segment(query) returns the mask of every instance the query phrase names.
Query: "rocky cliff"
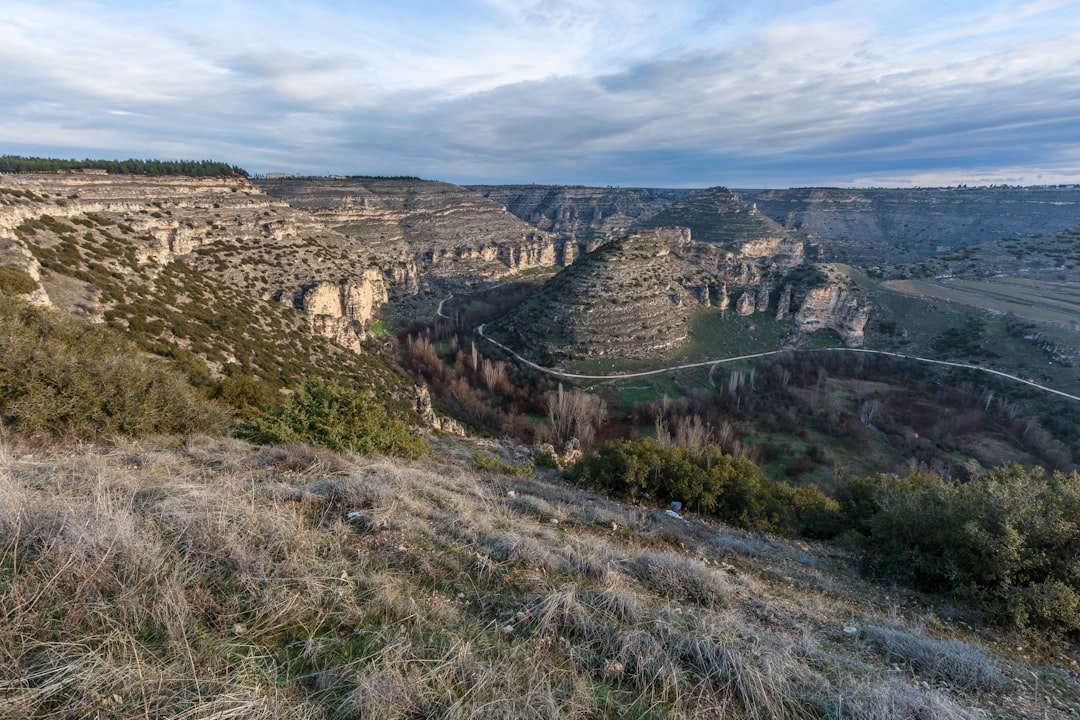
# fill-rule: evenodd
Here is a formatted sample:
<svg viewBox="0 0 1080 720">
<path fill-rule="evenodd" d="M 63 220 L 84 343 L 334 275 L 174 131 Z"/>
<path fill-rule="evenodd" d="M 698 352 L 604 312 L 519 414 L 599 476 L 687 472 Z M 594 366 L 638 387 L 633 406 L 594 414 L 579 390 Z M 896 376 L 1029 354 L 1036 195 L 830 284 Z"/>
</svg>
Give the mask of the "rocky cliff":
<svg viewBox="0 0 1080 720">
<path fill-rule="evenodd" d="M 503 206 L 461 186 L 431 181 L 377 178 L 325 179 L 309 178 L 256 181 L 256 185 L 270 196 L 282 200 L 350 238 L 360 251 L 368 253 L 389 268 L 393 291 L 418 292 L 436 282 L 442 286 L 471 287 L 497 281 L 527 270 L 559 267 L 572 263 L 578 254 L 576 242 L 533 227 L 507 212 Z"/>
<path fill-rule="evenodd" d="M 146 347 L 164 353 L 180 353 L 206 363 L 208 373 L 225 375 L 243 373 L 282 383 L 299 376 L 305 363 L 330 363 L 346 372 L 356 364 L 345 356 L 360 351 L 392 283 L 394 263 L 358 251 L 353 241 L 310 213 L 265 194 L 244 180 L 64 175 L 0 176 L 0 265 L 23 267 L 38 284 L 37 300 L 127 329 Z"/>
<path fill-rule="evenodd" d="M 869 305 L 851 283 L 837 282 L 822 286 L 811 288 L 807 291 L 794 318 L 800 331 L 809 334 L 825 329 L 834 329 L 850 347 L 860 347 L 864 340 L 864 330 L 869 317 Z"/>
<path fill-rule="evenodd" d="M 379 308 L 388 301 L 388 284 L 384 275 L 376 269 L 368 269 L 357 278 L 335 282 L 319 281 L 297 292 L 294 303 L 307 314 L 314 331 L 356 352 L 361 352 L 363 341 Z"/>
<path fill-rule="evenodd" d="M 513 214 L 538 229 L 567 237 L 577 243 L 583 251 L 589 251 L 610 240 L 625 237 L 634 225 L 650 218 L 677 202 L 687 198 L 694 190 L 678 189 L 614 188 L 545 186 L 531 185 L 505 186 L 480 185 L 469 188 L 485 197 L 500 204 Z"/>
</svg>

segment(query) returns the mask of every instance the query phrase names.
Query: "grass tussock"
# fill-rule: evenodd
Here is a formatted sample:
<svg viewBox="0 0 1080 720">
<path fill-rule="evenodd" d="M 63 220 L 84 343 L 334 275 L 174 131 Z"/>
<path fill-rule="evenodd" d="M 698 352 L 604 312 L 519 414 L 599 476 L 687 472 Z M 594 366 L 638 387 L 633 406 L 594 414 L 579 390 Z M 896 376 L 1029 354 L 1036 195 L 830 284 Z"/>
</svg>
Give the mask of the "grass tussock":
<svg viewBox="0 0 1080 720">
<path fill-rule="evenodd" d="M 972 690 L 993 691 L 1002 689 L 1006 684 L 1005 677 L 998 667 L 988 659 L 981 649 L 968 643 L 956 639 L 944 640 L 931 637 L 921 630 L 896 629 L 887 627 L 866 627 L 863 632 L 869 643 L 885 656 L 887 661 L 897 660 L 909 664 L 918 674 Z"/>
<path fill-rule="evenodd" d="M 798 582 L 812 549 L 792 549 L 779 539 L 756 543 L 756 553 L 725 556 L 739 567 L 706 563 L 715 537 L 731 531 L 695 521 L 682 523 L 678 541 L 647 513 L 572 491 L 558 508 L 568 520 L 552 526 L 541 514 L 520 513 L 502 481 L 554 505 L 561 487 L 538 478 L 502 478 L 474 470 L 469 459 L 395 461 L 293 445 L 262 449 L 234 439 L 199 436 L 167 445 L 142 441 L 60 450 L 7 435 L 0 449 L 0 716 L 7 718 L 417 718 L 967 718 L 977 710 L 1002 718 L 1037 701 L 1050 710 L 1080 697 L 1067 679 L 1035 695 L 1028 685 L 997 680 L 1029 669 L 1014 657 L 999 663 L 975 641 L 940 641 L 887 619 L 893 608 L 852 571 L 840 569 L 828 594 Z M 851 639 L 840 628 L 853 615 L 866 632 Z M 616 528 L 585 520 L 591 515 L 624 518 Z M 824 574 L 827 563 L 817 559 L 813 571 Z"/>
</svg>

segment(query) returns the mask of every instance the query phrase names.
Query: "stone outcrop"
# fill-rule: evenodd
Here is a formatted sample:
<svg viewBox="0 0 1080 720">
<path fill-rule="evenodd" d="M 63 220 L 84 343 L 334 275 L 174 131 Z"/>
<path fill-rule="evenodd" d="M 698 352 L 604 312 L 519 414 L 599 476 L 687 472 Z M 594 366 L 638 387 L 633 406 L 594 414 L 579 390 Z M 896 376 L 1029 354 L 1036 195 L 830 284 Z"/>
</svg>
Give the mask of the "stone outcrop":
<svg viewBox="0 0 1080 720">
<path fill-rule="evenodd" d="M 807 293 L 795 317 L 795 321 L 799 329 L 807 334 L 826 328 L 835 329 L 849 346 L 860 347 L 863 343 L 865 326 L 869 317 L 869 306 L 850 286 L 842 284 L 830 284 L 825 286 L 812 288 Z"/>
<path fill-rule="evenodd" d="M 297 293 L 294 303 L 307 314 L 312 327 L 315 332 L 357 352 L 361 351 L 363 341 L 366 337 L 379 307 L 387 301 L 387 283 L 382 273 L 374 269 L 368 269 L 358 279 L 336 282 L 319 281 Z"/>
<path fill-rule="evenodd" d="M 417 385 L 413 387 L 415 398 L 414 407 L 424 424 L 437 432 L 463 437 L 467 435 L 465 428 L 453 418 L 438 415 L 434 410 L 430 396 L 430 391 L 426 385 Z"/>
</svg>

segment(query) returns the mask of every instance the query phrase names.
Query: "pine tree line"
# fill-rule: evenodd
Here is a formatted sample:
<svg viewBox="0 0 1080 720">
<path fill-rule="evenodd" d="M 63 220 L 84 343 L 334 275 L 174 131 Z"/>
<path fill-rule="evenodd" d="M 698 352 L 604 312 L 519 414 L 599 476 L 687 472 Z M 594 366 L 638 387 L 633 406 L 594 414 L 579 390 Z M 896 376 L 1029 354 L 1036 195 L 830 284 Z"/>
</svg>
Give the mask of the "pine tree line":
<svg viewBox="0 0 1080 720">
<path fill-rule="evenodd" d="M 126 174 L 160 176 L 216 177 L 239 175 L 248 178 L 248 172 L 240 167 L 210 160 L 192 161 L 188 160 L 174 161 L 129 159 L 121 161 L 84 159 L 84 160 L 29 157 L 10 155 L 0 156 L 0 173 L 43 173 L 90 169 L 103 170 L 110 174 Z"/>
</svg>

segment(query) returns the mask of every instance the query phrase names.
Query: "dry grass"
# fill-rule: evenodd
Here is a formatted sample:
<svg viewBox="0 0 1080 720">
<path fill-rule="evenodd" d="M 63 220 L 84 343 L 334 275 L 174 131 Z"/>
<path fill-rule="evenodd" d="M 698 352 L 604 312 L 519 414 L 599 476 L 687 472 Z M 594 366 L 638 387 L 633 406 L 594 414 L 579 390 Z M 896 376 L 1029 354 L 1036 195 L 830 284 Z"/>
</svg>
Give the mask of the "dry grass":
<svg viewBox="0 0 1080 720">
<path fill-rule="evenodd" d="M 496 478 L 469 468 L 470 452 L 406 462 L 338 454 L 296 445 L 264 449 L 221 437 L 61 448 L 8 437 L 0 444 L 0 714 L 4 718 L 594 718 L 967 718 L 979 711 L 1005 718 L 1035 707 L 1049 718 L 1080 699 L 1075 675 L 1054 667 L 1055 685 L 1008 682 L 1008 678 L 1046 668 L 982 646 L 978 639 L 938 640 L 920 628 L 921 614 L 905 626 L 889 600 L 819 550 L 630 507 L 542 478 Z M 934 626 L 935 634 L 957 637 L 961 628 Z M 841 632 L 852 621 L 865 630 L 857 637 Z M 551 525 L 548 507 L 562 519 Z"/>
<path fill-rule="evenodd" d="M 871 626 L 864 628 L 863 632 L 870 644 L 884 654 L 886 661 L 898 660 L 909 664 L 918 674 L 972 690 L 989 691 L 1002 690 L 1006 684 L 1005 678 L 1000 669 L 988 659 L 981 649 L 966 642 L 954 639 L 944 640 L 933 638 L 920 629 L 908 629 Z"/>
</svg>

